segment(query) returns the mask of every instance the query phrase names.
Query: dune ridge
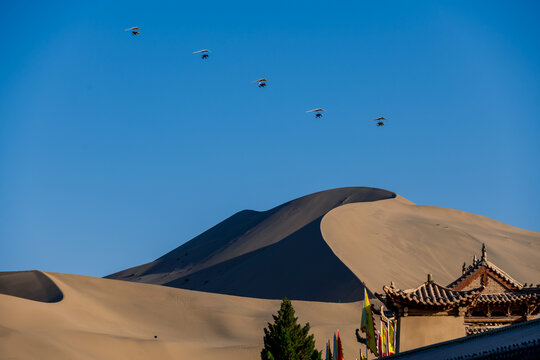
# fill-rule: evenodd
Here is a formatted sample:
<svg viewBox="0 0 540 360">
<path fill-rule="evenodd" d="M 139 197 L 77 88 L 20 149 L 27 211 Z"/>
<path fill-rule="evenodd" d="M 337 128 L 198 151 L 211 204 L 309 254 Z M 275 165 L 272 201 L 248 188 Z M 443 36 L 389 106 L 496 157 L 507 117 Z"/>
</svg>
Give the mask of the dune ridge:
<svg viewBox="0 0 540 360">
<path fill-rule="evenodd" d="M 63 293 L 51 279 L 40 271 L 33 270 L 31 271 L 0 272 L 0 294 L 8 295 L 41 302 L 50 303 L 61 301 L 63 298 Z"/>
<path fill-rule="evenodd" d="M 540 233 L 516 228 L 482 216 L 456 210 L 416 204 L 390 191 L 363 187 L 351 187 L 324 191 L 305 196 L 263 212 L 248 210 L 237 213 L 207 231 L 152 262 L 110 275 L 106 278 L 150 283 L 209 292 L 268 299 L 279 299 L 285 296 L 293 299 L 334 302 L 354 302 L 362 299 L 364 285 L 374 293 L 392 281 L 402 288 L 415 287 L 424 281 L 427 273 L 432 273 L 437 281 L 445 285 L 459 277 L 462 262 L 469 262 L 474 254 L 479 254 L 482 242 L 487 245 L 490 258 L 518 281 L 533 282 L 540 277 L 540 267 L 537 260 L 540 256 Z"/>
<path fill-rule="evenodd" d="M 324 191 L 302 197 L 263 212 L 249 210 L 241 211 L 151 263 L 128 269 L 108 276 L 106 278 L 143 282 L 203 291 L 268 299 L 280 299 L 286 296 L 292 299 L 336 302 L 359 301 L 363 295 L 363 284 L 332 252 L 322 237 L 320 230 L 320 221 L 330 210 L 348 203 L 377 201 L 397 197 L 393 192 L 380 189 L 361 187 L 350 187 Z M 297 286 L 300 281 L 304 286 Z"/>
</svg>

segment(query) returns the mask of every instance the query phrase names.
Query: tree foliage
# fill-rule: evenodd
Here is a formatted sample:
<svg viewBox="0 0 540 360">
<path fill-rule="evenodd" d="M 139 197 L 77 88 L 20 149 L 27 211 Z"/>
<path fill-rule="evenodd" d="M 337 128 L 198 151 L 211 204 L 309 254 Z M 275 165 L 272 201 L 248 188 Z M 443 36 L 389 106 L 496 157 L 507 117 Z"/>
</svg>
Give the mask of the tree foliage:
<svg viewBox="0 0 540 360">
<path fill-rule="evenodd" d="M 268 323 L 268 328 L 264 328 L 264 346 L 261 352 L 261 360 L 321 360 L 321 353 L 315 349 L 315 341 L 313 335 L 309 335 L 310 326 L 308 322 L 304 327 L 297 323 L 298 318 L 294 316 L 295 312 L 291 302 L 285 297 L 281 303 L 281 307 L 277 315 L 273 315 L 274 324 Z"/>
</svg>

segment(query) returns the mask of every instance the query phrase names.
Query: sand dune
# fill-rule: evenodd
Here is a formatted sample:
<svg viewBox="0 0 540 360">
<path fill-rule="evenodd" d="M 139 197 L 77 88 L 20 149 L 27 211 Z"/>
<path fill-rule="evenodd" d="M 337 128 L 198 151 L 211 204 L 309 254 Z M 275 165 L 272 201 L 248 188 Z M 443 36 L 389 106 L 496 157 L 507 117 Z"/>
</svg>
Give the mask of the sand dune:
<svg viewBox="0 0 540 360">
<path fill-rule="evenodd" d="M 324 239 L 336 255 L 357 277 L 365 282 L 368 288 L 380 292 L 382 286 L 394 281 L 398 287 L 405 288 L 415 287 L 426 280 L 426 273 L 432 273 L 436 282 L 447 285 L 461 275 L 461 266 L 464 262 L 471 263 L 473 254 L 480 256 L 482 243 L 486 243 L 488 259 L 522 283 L 537 283 L 540 276 L 540 233 L 521 229 L 481 216 L 461 211 L 438 207 L 417 205 L 399 196 L 395 199 L 378 201 L 374 203 L 360 203 L 344 205 L 329 212 L 322 220 L 321 229 Z"/>
<path fill-rule="evenodd" d="M 378 189 L 357 187 L 328 190 L 300 198 L 264 212 L 242 211 L 153 262 L 113 274 L 109 278 L 166 285 L 181 288 L 233 295 L 272 299 L 279 299 L 286 295 L 293 299 L 338 302 L 359 301 L 362 297 L 364 282 L 371 291 L 377 292 L 392 280 L 400 287 L 415 287 L 425 279 L 427 273 L 432 273 L 437 281 L 447 284 L 459 276 L 462 262 L 471 260 L 472 254 L 479 254 L 482 242 L 488 245 L 489 258 L 521 282 L 533 282 L 539 279 L 540 233 L 520 229 L 480 216 L 450 209 L 417 205 L 389 191 Z"/>
<path fill-rule="evenodd" d="M 63 294 L 53 281 L 42 273 L 38 271 L 20 271 L 18 272 L 0 272 L 0 294 L 3 294 L 15 296 L 31 300 L 45 302 L 57 302 L 62 300 Z"/>
<path fill-rule="evenodd" d="M 200 292 L 161 286 L 54 273 L 46 273 L 58 286 L 65 295 L 62 301 L 55 303 L 45 303 L 8 295 L 0 295 L 0 359 L 184 359 L 192 357 L 199 359 L 257 359 L 262 347 L 263 329 L 279 308 L 280 301 L 245 298 Z M 331 337 L 335 329 L 339 327 L 344 345 L 344 352 L 352 357 L 359 349 L 355 341 L 354 329 L 359 327 L 361 303 L 342 304 L 293 301 L 300 323 L 311 322 L 318 348 L 322 349 L 326 340 Z"/>
<path fill-rule="evenodd" d="M 344 204 L 359 202 L 369 202 L 396 197 L 394 193 L 379 189 L 358 187 L 336 189 L 312 194 L 289 202 L 264 212 L 243 211 L 236 214 L 190 241 L 151 263 L 112 274 L 108 278 L 143 282 L 211 292 L 269 299 L 280 299 L 286 296 L 292 299 L 339 302 L 360 300 L 363 295 L 363 285 L 354 275 L 332 252 L 322 237 L 320 230 L 320 219 L 331 210 Z"/>
<path fill-rule="evenodd" d="M 146 359 L 150 358 L 171 359 L 195 357 L 199 359 L 257 359 L 262 346 L 262 329 L 279 307 L 279 298 L 286 296 L 293 299 L 310 300 L 293 302 L 302 323 L 311 322 L 319 350 L 337 327 L 342 331 L 346 358 L 354 358 L 359 353 L 353 329 L 360 327 L 362 284 L 379 293 L 383 285 L 393 281 L 401 288 L 415 287 L 425 280 L 426 273 L 432 273 L 436 282 L 448 284 L 461 274 L 461 264 L 480 252 L 481 243 L 487 244 L 489 259 L 521 283 L 537 282 L 540 275 L 540 233 L 520 229 L 474 214 L 437 207 L 417 205 L 388 191 L 368 188 L 344 188 L 309 195 L 264 212 L 242 211 L 153 262 L 109 276 L 123 281 L 62 274 L 33 272 L 0 274 L 0 359 Z M 143 282 L 170 285 L 160 286 Z"/>
</svg>

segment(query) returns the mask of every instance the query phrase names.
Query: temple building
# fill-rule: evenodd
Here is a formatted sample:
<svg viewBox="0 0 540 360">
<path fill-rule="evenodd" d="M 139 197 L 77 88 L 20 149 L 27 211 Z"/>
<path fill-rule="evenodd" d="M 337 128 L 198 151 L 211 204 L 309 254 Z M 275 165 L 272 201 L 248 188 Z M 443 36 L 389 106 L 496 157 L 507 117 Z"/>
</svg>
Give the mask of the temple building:
<svg viewBox="0 0 540 360">
<path fill-rule="evenodd" d="M 377 294 L 380 300 L 394 313 L 398 320 L 398 351 L 404 351 L 427 345 L 483 332 L 504 326 L 530 320 L 537 317 L 540 311 L 540 284 L 527 286 L 520 283 L 488 260 L 486 248 L 483 244 L 481 259 L 474 257 L 472 265 L 463 264 L 461 277 L 445 287 L 436 283 L 429 273 L 426 282 L 414 289 L 402 290 L 393 285 L 383 287 L 384 294 Z"/>
</svg>

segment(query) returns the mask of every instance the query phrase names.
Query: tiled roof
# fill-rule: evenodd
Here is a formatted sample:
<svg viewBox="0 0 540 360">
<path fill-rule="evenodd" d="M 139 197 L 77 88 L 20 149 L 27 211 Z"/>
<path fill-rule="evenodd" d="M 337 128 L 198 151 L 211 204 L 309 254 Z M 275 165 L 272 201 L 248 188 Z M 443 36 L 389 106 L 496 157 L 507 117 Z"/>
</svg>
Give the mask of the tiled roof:
<svg viewBox="0 0 540 360">
<path fill-rule="evenodd" d="M 404 290 L 398 289 L 394 287 L 384 286 L 383 289 L 389 299 L 395 302 L 413 305 L 418 305 L 432 307 L 452 307 L 470 302 L 476 298 L 484 288 L 482 287 L 466 291 L 457 291 L 437 284 L 432 281 L 427 281 L 427 282 L 414 289 Z"/>
<path fill-rule="evenodd" d="M 514 293 L 511 292 L 507 293 L 482 294 L 475 300 L 479 304 L 485 303 L 494 304 L 505 304 L 512 303 L 529 301 L 536 302 L 540 302 L 540 293 L 531 292 L 523 293 Z"/>
</svg>

